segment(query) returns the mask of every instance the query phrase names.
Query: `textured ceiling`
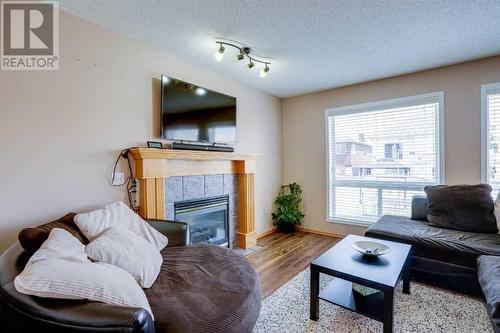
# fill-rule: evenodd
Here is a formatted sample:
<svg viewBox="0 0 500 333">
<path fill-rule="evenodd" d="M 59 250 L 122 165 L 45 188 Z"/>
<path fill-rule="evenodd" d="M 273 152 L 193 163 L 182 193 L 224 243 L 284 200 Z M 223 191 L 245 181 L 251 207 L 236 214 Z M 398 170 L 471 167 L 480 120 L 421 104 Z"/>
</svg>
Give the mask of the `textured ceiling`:
<svg viewBox="0 0 500 333">
<path fill-rule="evenodd" d="M 61 9 L 77 16 L 157 47 L 177 56 L 280 97 L 286 97 L 388 77 L 500 54 L 500 0 L 429 1 L 425 0 L 408 1 L 404 0 L 342 0 L 317 1 L 309 0 L 107 0 L 59 0 Z M 267 79 L 260 78 L 256 69 L 246 73 L 242 64 L 234 64 L 228 53 L 220 63 L 214 57 L 216 37 L 240 41 L 254 48 L 256 53 L 271 59 L 272 65 Z"/>
</svg>

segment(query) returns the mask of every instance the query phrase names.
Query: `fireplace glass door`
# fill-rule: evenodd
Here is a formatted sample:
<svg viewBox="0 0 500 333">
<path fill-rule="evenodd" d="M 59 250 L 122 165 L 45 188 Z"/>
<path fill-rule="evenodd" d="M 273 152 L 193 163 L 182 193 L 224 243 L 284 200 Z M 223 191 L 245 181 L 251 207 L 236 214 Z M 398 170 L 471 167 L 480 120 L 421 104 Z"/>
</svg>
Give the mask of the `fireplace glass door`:
<svg viewBox="0 0 500 333">
<path fill-rule="evenodd" d="M 184 201 L 174 203 L 175 216 L 175 220 L 184 222 L 190 224 L 190 234 L 191 244 L 194 244 L 203 242 L 223 246 L 229 246 L 229 232 L 228 223 L 229 199 L 227 195 L 222 196 Z"/>
</svg>

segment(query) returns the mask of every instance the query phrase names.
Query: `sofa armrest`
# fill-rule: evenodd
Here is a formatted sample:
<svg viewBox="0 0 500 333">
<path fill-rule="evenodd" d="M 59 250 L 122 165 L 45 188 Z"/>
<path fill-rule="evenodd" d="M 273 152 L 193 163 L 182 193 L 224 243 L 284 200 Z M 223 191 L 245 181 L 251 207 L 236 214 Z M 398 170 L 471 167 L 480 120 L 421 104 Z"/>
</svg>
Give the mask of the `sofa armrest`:
<svg viewBox="0 0 500 333">
<path fill-rule="evenodd" d="M 19 243 L 15 243 L 0 256 L 0 298 L 3 321 L 0 326 L 4 325 L 7 332 L 97 332 L 120 332 L 151 333 L 155 332 L 154 322 L 151 316 L 145 309 L 112 305 L 98 302 L 91 302 L 84 300 L 71 300 L 37 297 L 19 293 L 14 287 L 14 279 L 23 269 L 27 259 L 24 251 Z"/>
<path fill-rule="evenodd" d="M 411 219 L 413 220 L 424 221 L 428 221 L 427 218 L 427 201 L 426 196 L 422 195 L 414 195 L 412 198 Z"/>
<path fill-rule="evenodd" d="M 101 303 L 68 301 L 64 302 L 45 302 L 46 304 L 41 306 L 42 310 L 38 309 L 26 311 L 23 309 L 16 307 L 16 304 L 8 303 L 4 299 L 3 310 L 3 324 L 7 332 L 112 332 L 155 333 L 155 326 L 150 314 L 144 309 L 116 306 Z"/>
<path fill-rule="evenodd" d="M 168 243 L 167 247 L 182 246 L 186 246 L 190 245 L 190 240 L 189 225 L 183 222 L 163 220 L 151 219 L 146 219 L 146 222 L 150 225 L 155 229 L 164 235 L 168 238 Z"/>
</svg>

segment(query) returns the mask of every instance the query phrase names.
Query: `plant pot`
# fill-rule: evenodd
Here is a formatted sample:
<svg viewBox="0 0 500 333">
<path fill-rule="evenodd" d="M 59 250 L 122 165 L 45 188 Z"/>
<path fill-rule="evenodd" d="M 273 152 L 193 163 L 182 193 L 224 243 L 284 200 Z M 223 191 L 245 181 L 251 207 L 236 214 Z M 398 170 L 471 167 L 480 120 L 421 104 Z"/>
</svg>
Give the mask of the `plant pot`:
<svg viewBox="0 0 500 333">
<path fill-rule="evenodd" d="M 278 225 L 278 230 L 281 232 L 289 234 L 294 232 L 295 230 L 295 224 L 289 223 L 282 223 Z"/>
</svg>

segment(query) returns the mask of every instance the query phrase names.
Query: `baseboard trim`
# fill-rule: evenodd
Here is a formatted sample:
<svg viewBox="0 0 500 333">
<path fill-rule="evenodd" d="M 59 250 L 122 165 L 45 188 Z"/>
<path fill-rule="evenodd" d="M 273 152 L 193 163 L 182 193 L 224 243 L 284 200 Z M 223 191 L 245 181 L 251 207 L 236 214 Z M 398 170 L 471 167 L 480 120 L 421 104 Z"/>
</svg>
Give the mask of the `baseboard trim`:
<svg viewBox="0 0 500 333">
<path fill-rule="evenodd" d="M 345 237 L 344 235 L 340 235 L 338 234 L 327 232 L 311 229 L 299 227 L 295 229 L 296 230 L 309 233 L 325 236 L 337 238 L 342 239 Z"/>
<path fill-rule="evenodd" d="M 307 228 L 297 227 L 296 230 L 298 231 L 315 234 L 325 236 L 337 238 L 342 239 L 346 236 L 333 233 L 322 231 Z M 272 234 L 278 232 L 278 228 L 273 228 L 269 230 L 256 235 L 258 240 L 259 239 Z"/>
<path fill-rule="evenodd" d="M 270 235 L 276 232 L 277 232 L 278 229 L 277 228 L 273 228 L 269 230 L 264 232 L 257 235 L 257 239 Z"/>
</svg>

